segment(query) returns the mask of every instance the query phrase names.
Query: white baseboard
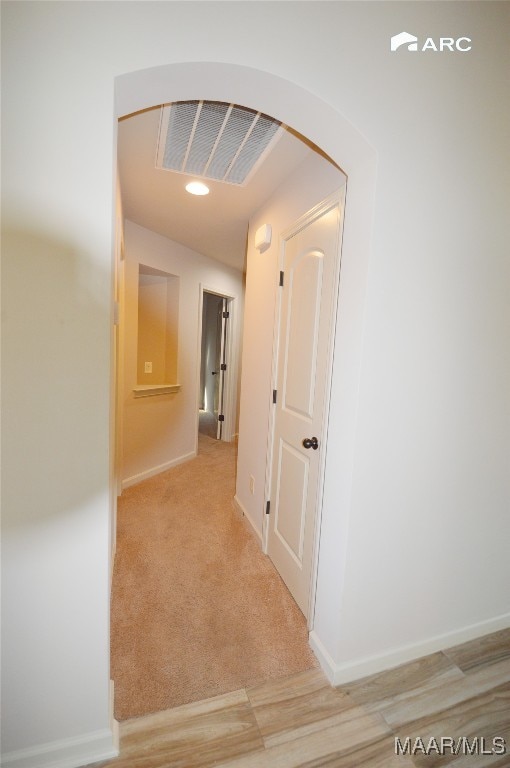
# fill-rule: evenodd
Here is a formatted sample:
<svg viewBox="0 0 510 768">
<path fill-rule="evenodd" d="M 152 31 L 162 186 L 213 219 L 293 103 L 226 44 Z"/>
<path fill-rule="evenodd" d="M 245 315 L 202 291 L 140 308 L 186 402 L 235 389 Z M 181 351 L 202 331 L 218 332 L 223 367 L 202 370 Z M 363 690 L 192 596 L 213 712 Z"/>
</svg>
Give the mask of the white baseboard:
<svg viewBox="0 0 510 768">
<path fill-rule="evenodd" d="M 257 537 L 262 544 L 262 536 L 261 531 L 259 531 L 250 515 L 239 500 L 236 494 L 233 498 L 234 505 L 236 506 L 238 510 L 247 520 L 255 533 Z"/>
<path fill-rule="evenodd" d="M 331 685 L 335 685 L 335 676 L 336 664 L 333 659 L 325 648 L 320 639 L 313 629 L 309 634 L 309 643 L 320 664 L 321 668 Z"/>
<path fill-rule="evenodd" d="M 195 458 L 197 454 L 195 450 L 189 453 L 176 458 L 170 461 L 139 473 L 123 480 L 122 483 L 122 490 L 123 490 L 144 480 L 156 475 L 180 464 Z"/>
<path fill-rule="evenodd" d="M 112 734 L 113 747 L 118 755 L 120 751 L 120 741 L 119 724 L 117 720 L 115 720 L 114 713 L 114 688 L 115 684 L 113 679 L 110 679 L 109 690 L 109 707 L 110 723 Z"/>
<path fill-rule="evenodd" d="M 119 756 L 119 724 L 114 718 L 114 681 L 110 679 L 109 702 L 111 730 L 107 729 L 82 736 L 43 744 L 33 748 L 11 752 L 3 755 L 2 762 L 3 768 L 76 768 L 93 763 L 110 759 Z"/>
<path fill-rule="evenodd" d="M 310 633 L 309 642 L 323 670 L 331 685 L 336 686 L 393 668 L 405 663 L 413 661 L 419 658 L 469 641 L 500 630 L 510 628 L 510 613 L 498 617 L 437 636 L 421 642 L 399 647 L 379 654 L 342 664 L 337 664 L 326 649 L 314 630 Z"/>
<path fill-rule="evenodd" d="M 116 757 L 119 753 L 118 744 L 115 743 L 115 735 L 109 728 L 78 737 L 65 739 L 39 745 L 33 748 L 15 751 L 3 755 L 2 762 L 3 768 L 76 768 L 96 762 L 103 761 Z"/>
</svg>

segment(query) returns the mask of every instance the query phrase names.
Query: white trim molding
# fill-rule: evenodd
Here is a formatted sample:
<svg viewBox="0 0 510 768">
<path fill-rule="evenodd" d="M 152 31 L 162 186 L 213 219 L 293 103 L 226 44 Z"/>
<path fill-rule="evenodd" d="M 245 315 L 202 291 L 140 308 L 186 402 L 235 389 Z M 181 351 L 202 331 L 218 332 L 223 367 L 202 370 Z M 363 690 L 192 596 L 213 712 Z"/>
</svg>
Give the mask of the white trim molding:
<svg viewBox="0 0 510 768">
<path fill-rule="evenodd" d="M 246 519 L 250 525 L 256 535 L 258 539 L 262 545 L 262 535 L 260 530 L 256 526 L 252 518 L 238 498 L 236 494 L 233 498 L 233 503 L 235 507 Z"/>
<path fill-rule="evenodd" d="M 380 654 L 340 664 L 336 663 L 324 646 L 314 630 L 309 634 L 309 643 L 319 661 L 321 667 L 332 686 L 336 686 L 397 667 L 402 664 L 416 660 L 422 657 L 484 636 L 500 630 L 510 628 L 510 613 L 472 625 L 413 644 L 398 647 Z"/>
<path fill-rule="evenodd" d="M 127 478 L 122 481 L 122 490 L 123 490 L 142 481 L 190 460 L 196 457 L 197 453 L 196 450 L 164 463 Z"/>
<path fill-rule="evenodd" d="M 177 393 L 180 391 L 181 385 L 179 384 L 150 384 L 148 385 L 138 385 L 133 388 L 134 397 L 136 398 Z"/>
<path fill-rule="evenodd" d="M 3 768 L 77 768 L 84 765 L 117 757 L 119 753 L 117 729 L 105 729 L 103 730 L 39 745 L 31 748 L 14 751 L 3 755 L 2 762 Z"/>
</svg>

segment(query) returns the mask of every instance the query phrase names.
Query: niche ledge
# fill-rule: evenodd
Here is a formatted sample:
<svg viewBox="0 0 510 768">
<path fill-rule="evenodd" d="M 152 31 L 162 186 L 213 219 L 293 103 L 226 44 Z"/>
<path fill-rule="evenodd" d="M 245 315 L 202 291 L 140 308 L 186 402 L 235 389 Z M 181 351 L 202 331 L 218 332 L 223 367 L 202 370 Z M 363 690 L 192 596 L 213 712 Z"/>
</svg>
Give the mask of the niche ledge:
<svg viewBox="0 0 510 768">
<path fill-rule="evenodd" d="M 169 394 L 175 393 L 180 391 L 181 385 L 179 384 L 157 384 L 153 385 L 149 384 L 150 385 L 138 385 L 133 389 L 134 397 L 136 398 Z"/>
</svg>

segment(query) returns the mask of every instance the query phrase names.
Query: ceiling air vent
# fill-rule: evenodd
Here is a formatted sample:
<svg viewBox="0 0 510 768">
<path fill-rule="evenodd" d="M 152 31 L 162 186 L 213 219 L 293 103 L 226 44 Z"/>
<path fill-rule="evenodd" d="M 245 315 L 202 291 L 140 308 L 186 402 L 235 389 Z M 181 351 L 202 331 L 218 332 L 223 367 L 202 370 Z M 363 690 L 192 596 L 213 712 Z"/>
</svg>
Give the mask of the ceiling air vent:
<svg viewBox="0 0 510 768">
<path fill-rule="evenodd" d="M 237 105 L 208 101 L 186 101 L 165 105 L 162 109 L 156 166 L 164 169 L 239 185 L 245 184 L 251 174 L 269 151 L 272 144 L 281 135 L 281 123 L 263 114 Z"/>
</svg>

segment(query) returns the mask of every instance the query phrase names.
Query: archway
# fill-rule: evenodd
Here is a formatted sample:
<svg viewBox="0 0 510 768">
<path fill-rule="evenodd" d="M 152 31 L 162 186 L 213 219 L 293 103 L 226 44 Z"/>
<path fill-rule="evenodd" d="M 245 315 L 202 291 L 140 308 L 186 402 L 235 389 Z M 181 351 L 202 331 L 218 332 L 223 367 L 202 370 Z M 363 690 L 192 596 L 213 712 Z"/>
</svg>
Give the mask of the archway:
<svg viewBox="0 0 510 768">
<path fill-rule="evenodd" d="M 266 72 L 233 64 L 201 62 L 167 65 L 118 76 L 115 85 L 115 117 L 119 118 L 159 104 L 192 99 L 203 99 L 242 104 L 277 118 L 314 142 L 344 171 L 348 178 L 348 191 L 345 215 L 342 254 L 342 271 L 336 327 L 328 431 L 324 441 L 327 456 L 324 479 L 314 622 L 310 641 L 329 679 L 334 681 L 336 665 L 335 658 L 341 629 L 340 608 L 350 501 L 359 372 L 361 360 L 363 311 L 369 254 L 376 167 L 376 152 L 346 119 L 315 95 L 293 83 Z"/>
</svg>

